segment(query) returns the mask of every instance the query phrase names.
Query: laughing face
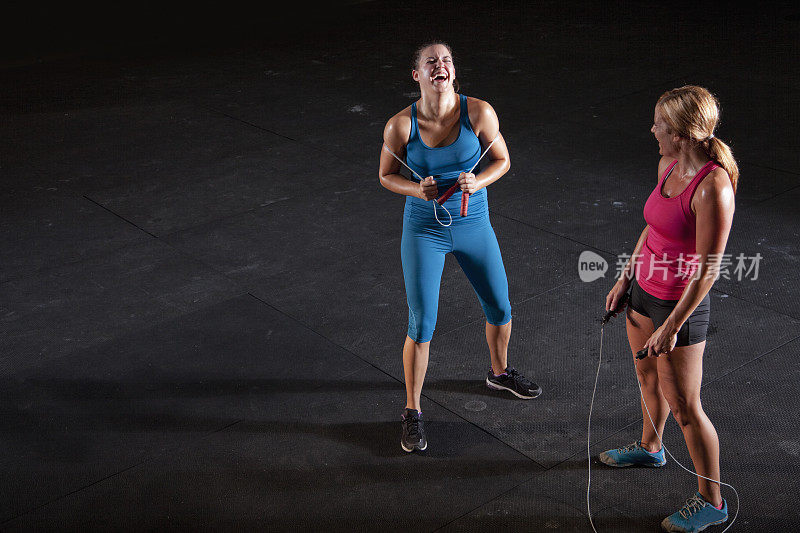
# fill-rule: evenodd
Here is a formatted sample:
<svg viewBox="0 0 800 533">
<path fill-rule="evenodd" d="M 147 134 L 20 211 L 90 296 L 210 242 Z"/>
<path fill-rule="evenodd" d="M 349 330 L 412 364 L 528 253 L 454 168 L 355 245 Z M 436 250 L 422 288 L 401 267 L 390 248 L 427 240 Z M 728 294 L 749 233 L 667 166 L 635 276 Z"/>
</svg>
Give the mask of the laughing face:
<svg viewBox="0 0 800 533">
<path fill-rule="evenodd" d="M 677 136 L 670 132 L 667 124 L 666 124 L 658 106 L 656 106 L 654 113 L 654 122 L 651 131 L 654 135 L 658 143 L 660 155 L 664 156 L 675 157 L 677 153 L 677 145 L 676 147 Z"/>
<path fill-rule="evenodd" d="M 452 84 L 455 79 L 455 69 L 450 51 L 445 45 L 437 44 L 428 47 L 421 52 L 417 68 L 411 72 L 413 79 L 419 83 L 422 90 L 428 88 L 438 92 L 444 92 L 452 90 Z"/>
</svg>

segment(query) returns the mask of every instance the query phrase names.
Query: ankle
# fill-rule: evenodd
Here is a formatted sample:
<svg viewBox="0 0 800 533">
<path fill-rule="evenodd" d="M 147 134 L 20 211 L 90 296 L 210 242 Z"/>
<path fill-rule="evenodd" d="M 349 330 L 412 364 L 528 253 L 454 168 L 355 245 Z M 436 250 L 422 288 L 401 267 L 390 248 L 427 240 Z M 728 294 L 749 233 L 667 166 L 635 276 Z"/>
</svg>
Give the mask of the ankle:
<svg viewBox="0 0 800 533">
<path fill-rule="evenodd" d="M 710 497 L 705 494 L 704 495 L 701 491 L 701 495 L 706 502 L 710 504 L 718 510 L 721 510 L 723 505 L 723 500 L 720 494 L 714 497 Z"/>
<path fill-rule="evenodd" d="M 650 453 L 658 453 L 661 449 L 661 447 L 656 444 L 652 444 L 646 441 L 642 440 L 641 443 L 642 448 L 643 448 Z"/>
<path fill-rule="evenodd" d="M 492 364 L 490 369 L 494 376 L 496 377 L 506 373 L 506 367 L 499 368 L 495 366 L 497 365 Z"/>
</svg>

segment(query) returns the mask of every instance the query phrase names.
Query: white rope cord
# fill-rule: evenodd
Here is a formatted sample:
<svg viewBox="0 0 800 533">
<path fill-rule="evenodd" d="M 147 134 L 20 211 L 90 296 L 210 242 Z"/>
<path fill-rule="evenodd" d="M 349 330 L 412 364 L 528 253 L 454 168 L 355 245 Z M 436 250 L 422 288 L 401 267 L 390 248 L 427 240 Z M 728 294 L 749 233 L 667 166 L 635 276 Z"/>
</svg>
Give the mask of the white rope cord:
<svg viewBox="0 0 800 533">
<path fill-rule="evenodd" d="M 588 472 L 587 491 L 586 495 L 587 501 L 587 512 L 592 530 L 597 533 L 592 517 L 590 501 L 591 471 L 590 434 L 592 413 L 602 360 L 602 355 L 604 331 L 604 325 L 601 326 L 600 349 L 597 371 L 590 406 L 587 433 L 587 454 Z M 738 515 L 740 504 L 738 492 L 732 485 L 700 475 L 681 464 L 671 453 L 664 444 L 660 437 L 651 416 L 645 400 L 643 394 L 638 378 L 636 379 L 642 401 L 649 419 L 661 446 L 670 457 L 684 470 L 694 475 L 720 485 L 730 487 L 734 492 L 736 499 L 736 511 L 732 520 L 723 531 L 723 533 L 732 527 Z"/>
<path fill-rule="evenodd" d="M 601 326 L 600 347 L 600 352 L 596 376 L 592 395 L 590 405 L 589 417 L 587 431 L 587 452 L 588 472 L 587 493 L 586 497 L 587 505 L 587 511 L 591 527 L 594 532 L 598 533 L 594 525 L 591 512 L 590 499 L 591 473 L 591 461 L 590 444 L 591 420 L 595 396 L 602 360 L 602 353 L 604 330 L 604 325 Z"/>
<path fill-rule="evenodd" d="M 473 170 L 477 167 L 479 163 L 500 136 L 499 131 L 496 136 L 487 147 L 476 162 L 467 172 L 468 173 L 472 173 Z"/>
<path fill-rule="evenodd" d="M 383 143 L 383 149 L 387 151 L 391 155 L 406 168 L 411 172 L 421 181 L 423 181 L 423 178 L 394 153 Z M 453 222 L 452 216 L 447 208 L 442 205 L 441 207 L 446 211 L 450 219 L 449 223 L 445 225 L 438 219 L 438 215 L 436 209 L 437 203 L 434 198 L 432 201 L 434 205 L 433 204 L 434 215 L 438 223 L 444 227 L 449 227 Z"/>
<path fill-rule="evenodd" d="M 434 199 L 433 204 L 434 215 L 438 223 L 444 227 L 448 227 L 452 225 L 453 219 L 449 211 L 444 205 L 440 204 Z M 385 142 L 383 145 L 383 149 L 391 155 L 421 181 L 424 179 L 385 145 Z M 466 173 L 471 173 L 477 167 L 479 163 L 488 152 L 491 147 L 500 136 L 499 132 L 487 147 L 475 163 Z M 450 220 L 448 224 L 444 224 L 439 220 L 437 212 L 437 204 L 447 212 Z"/>
</svg>

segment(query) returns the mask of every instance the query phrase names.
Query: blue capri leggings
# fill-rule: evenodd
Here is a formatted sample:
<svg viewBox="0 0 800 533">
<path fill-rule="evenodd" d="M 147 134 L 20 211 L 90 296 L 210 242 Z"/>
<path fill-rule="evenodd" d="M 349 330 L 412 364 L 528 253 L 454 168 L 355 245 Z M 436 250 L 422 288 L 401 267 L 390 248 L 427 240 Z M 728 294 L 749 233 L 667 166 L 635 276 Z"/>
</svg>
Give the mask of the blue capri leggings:
<svg viewBox="0 0 800 533">
<path fill-rule="evenodd" d="M 440 283 L 446 254 L 452 252 L 472 285 L 479 299 L 488 323 L 502 326 L 511 320 L 511 309 L 508 293 L 508 283 L 498 243 L 487 213 L 477 213 L 465 218 L 459 217 L 456 209 L 451 227 L 443 227 L 433 220 L 431 203 L 424 204 L 425 216 L 415 216 L 414 209 L 406 209 L 401 245 L 401 255 L 409 313 L 408 337 L 417 342 L 428 342 L 432 338 L 437 318 Z M 449 221 L 445 213 L 443 222 Z"/>
</svg>

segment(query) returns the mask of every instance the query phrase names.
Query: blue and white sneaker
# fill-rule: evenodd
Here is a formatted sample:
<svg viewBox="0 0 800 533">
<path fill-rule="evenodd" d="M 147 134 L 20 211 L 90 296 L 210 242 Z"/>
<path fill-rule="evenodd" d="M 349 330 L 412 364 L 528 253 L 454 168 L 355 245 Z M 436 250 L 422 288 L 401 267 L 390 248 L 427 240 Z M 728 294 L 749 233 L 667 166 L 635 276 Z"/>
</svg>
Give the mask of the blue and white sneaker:
<svg viewBox="0 0 800 533">
<path fill-rule="evenodd" d="M 670 532 L 681 532 L 686 533 L 702 531 L 711 526 L 724 523 L 728 518 L 727 502 L 723 499 L 723 506 L 721 510 L 716 508 L 710 503 L 705 500 L 699 492 L 696 492 L 694 496 L 687 500 L 682 508 L 663 520 L 661 524 L 663 530 Z"/>
<path fill-rule="evenodd" d="M 663 446 L 658 452 L 654 453 L 649 452 L 641 446 L 641 441 L 637 441 L 628 445 L 600 453 L 598 457 L 600 461 L 607 465 L 615 467 L 624 467 L 636 465 L 652 467 L 660 467 L 666 465 L 666 460 Z"/>
</svg>

